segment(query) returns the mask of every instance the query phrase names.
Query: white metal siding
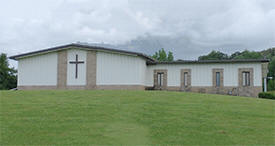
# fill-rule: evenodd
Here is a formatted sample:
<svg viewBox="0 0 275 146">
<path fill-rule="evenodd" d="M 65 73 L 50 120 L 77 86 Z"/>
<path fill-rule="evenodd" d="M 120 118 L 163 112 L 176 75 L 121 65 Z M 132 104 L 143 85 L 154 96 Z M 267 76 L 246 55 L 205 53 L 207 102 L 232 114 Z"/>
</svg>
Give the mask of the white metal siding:
<svg viewBox="0 0 275 146">
<path fill-rule="evenodd" d="M 97 52 L 97 76 L 96 74 L 97 81 L 97 85 L 143 85 L 145 84 L 146 62 L 143 58 L 135 56 L 131 56 L 123 54 L 119 54 L 102 52 Z"/>
<path fill-rule="evenodd" d="M 154 69 L 168 69 L 168 86 L 180 86 L 180 69 L 191 69 L 191 86 L 212 86 L 212 68 L 224 68 L 224 86 L 238 86 L 238 68 L 253 68 L 254 72 L 254 86 L 262 86 L 262 80 L 261 63 L 236 63 L 214 64 L 162 64 L 146 66 L 146 62 L 145 59 L 137 56 L 123 54 L 104 52 L 97 52 L 97 60 L 96 83 L 98 85 L 140 85 L 153 86 L 153 73 Z M 57 85 L 57 63 L 58 57 L 57 53 L 48 53 L 50 54 L 39 55 L 18 60 L 18 86 Z M 87 52 L 83 50 L 77 50 L 73 49 L 68 51 L 67 82 L 68 85 L 86 85 L 86 64 Z M 80 61 L 84 61 L 84 64 L 79 64 L 78 71 L 78 78 L 75 80 L 75 65 L 68 62 L 71 61 L 75 61 L 75 55 L 78 54 Z"/>
<path fill-rule="evenodd" d="M 261 64 L 259 63 L 238 63 L 236 64 L 191 64 L 179 65 L 181 64 L 175 65 L 166 65 L 162 64 L 156 65 L 152 65 L 147 67 L 146 86 L 153 86 L 153 70 L 156 69 L 167 69 L 168 71 L 168 77 L 167 75 L 168 82 L 168 86 L 180 86 L 180 70 L 183 69 L 191 69 L 191 85 L 194 86 L 212 86 L 212 69 L 215 68 L 223 68 L 224 70 L 224 86 L 238 86 L 238 69 L 241 68 L 253 68 L 254 70 L 254 86 L 261 86 Z"/>
<path fill-rule="evenodd" d="M 49 53 L 51 54 L 47 54 L 20 59 L 18 62 L 18 86 L 29 86 L 46 85 L 44 86 L 51 85 L 56 85 L 57 83 L 57 53 Z"/>
<path fill-rule="evenodd" d="M 82 50 L 70 49 L 72 50 L 68 50 L 67 57 L 68 57 L 67 68 L 67 85 L 86 85 L 86 60 L 87 52 Z M 78 64 L 78 78 L 75 78 L 76 66 L 75 64 L 71 64 L 68 62 L 73 61 L 77 60 L 76 59 L 76 53 L 78 56 L 78 61 L 84 61 L 84 63 L 80 64 Z"/>
</svg>

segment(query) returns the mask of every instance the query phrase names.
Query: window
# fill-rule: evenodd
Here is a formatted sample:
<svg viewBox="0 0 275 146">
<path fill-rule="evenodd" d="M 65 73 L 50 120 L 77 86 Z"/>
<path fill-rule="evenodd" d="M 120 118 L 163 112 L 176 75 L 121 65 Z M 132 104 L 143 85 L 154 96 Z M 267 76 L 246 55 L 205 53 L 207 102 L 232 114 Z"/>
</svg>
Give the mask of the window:
<svg viewBox="0 0 275 146">
<path fill-rule="evenodd" d="M 250 86 L 250 72 L 244 72 L 242 73 L 243 79 L 243 86 Z"/>
<path fill-rule="evenodd" d="M 157 85 L 161 87 L 162 85 L 163 87 L 163 74 L 165 73 L 157 73 Z"/>
<path fill-rule="evenodd" d="M 220 85 L 220 72 L 216 72 L 216 86 L 219 87 Z"/>
<path fill-rule="evenodd" d="M 188 72 L 184 72 L 184 85 L 185 87 L 188 86 L 188 80 L 187 82 L 188 76 Z"/>
</svg>

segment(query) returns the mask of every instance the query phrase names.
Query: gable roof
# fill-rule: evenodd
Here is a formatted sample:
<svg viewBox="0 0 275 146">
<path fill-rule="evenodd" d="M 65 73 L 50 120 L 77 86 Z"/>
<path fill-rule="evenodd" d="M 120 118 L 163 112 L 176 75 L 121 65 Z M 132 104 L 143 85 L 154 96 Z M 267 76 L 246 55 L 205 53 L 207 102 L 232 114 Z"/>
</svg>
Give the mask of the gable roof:
<svg viewBox="0 0 275 146">
<path fill-rule="evenodd" d="M 83 44 L 74 43 L 70 44 L 59 46 L 41 50 L 25 53 L 9 57 L 10 59 L 17 60 L 21 58 L 42 54 L 58 51 L 69 48 L 77 47 L 78 48 L 82 48 L 90 50 L 99 51 L 105 51 L 119 53 L 127 54 L 132 55 L 139 56 L 147 60 L 147 64 L 149 65 L 162 64 L 194 64 L 213 63 L 258 63 L 262 63 L 269 62 L 269 60 L 267 59 L 247 59 L 227 60 L 180 60 L 168 62 L 169 61 L 158 61 L 147 55 L 142 53 L 129 51 L 116 49 L 102 47 L 96 46 L 92 46 L 87 44 Z"/>
<path fill-rule="evenodd" d="M 92 46 L 87 44 L 83 44 L 73 43 L 71 44 L 65 45 L 49 48 L 41 50 L 25 53 L 17 55 L 11 56 L 8 58 L 15 60 L 17 60 L 21 58 L 32 56 L 40 54 L 44 54 L 46 53 L 53 52 L 65 49 L 72 47 L 82 48 L 90 50 L 99 51 L 106 51 L 110 52 L 121 53 L 126 54 L 139 56 L 144 58 L 148 61 L 151 62 L 155 62 L 156 60 L 149 56 L 142 53 L 129 51 L 123 50 L 114 49 L 110 48 L 101 47 L 97 46 Z"/>
</svg>

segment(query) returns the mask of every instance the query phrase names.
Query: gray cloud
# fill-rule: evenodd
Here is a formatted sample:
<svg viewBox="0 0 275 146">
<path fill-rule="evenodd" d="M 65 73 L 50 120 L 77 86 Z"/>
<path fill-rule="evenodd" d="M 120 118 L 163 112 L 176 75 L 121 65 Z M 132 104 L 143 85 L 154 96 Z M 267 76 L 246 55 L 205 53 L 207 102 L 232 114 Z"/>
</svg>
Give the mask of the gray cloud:
<svg viewBox="0 0 275 146">
<path fill-rule="evenodd" d="M 269 0 L 203 0 L 177 0 L 170 1 L 168 0 L 106 0 L 95 1 L 85 0 L 50 0 L 44 1 L 32 0 L 20 1 L 10 0 L 1 3 L 0 8 L 0 52 L 5 52 L 11 55 L 78 41 L 93 43 L 108 43 L 115 47 L 137 51 L 141 51 L 150 54 L 162 47 L 175 52 L 176 58 L 193 59 L 214 49 L 230 53 L 239 50 L 247 49 L 254 50 L 259 50 L 275 46 L 275 1 Z"/>
</svg>

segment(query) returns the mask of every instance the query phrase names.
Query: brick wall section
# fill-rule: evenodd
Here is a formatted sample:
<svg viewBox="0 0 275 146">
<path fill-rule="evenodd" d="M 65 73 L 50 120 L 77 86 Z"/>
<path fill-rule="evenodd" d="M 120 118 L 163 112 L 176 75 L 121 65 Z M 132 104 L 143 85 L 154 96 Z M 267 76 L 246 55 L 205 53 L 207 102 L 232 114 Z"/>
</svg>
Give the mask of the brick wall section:
<svg viewBox="0 0 275 146">
<path fill-rule="evenodd" d="M 60 89 L 66 89 L 67 83 L 67 50 L 62 50 L 64 51 L 59 51 L 58 54 L 58 62 L 57 65 L 58 63 L 57 67 L 58 65 L 57 80 L 57 88 Z"/>
<path fill-rule="evenodd" d="M 247 96 L 258 97 L 258 95 L 261 91 L 262 93 L 262 86 L 256 87 L 254 86 L 252 87 L 248 86 L 250 87 L 241 88 L 243 87 L 239 88 L 239 96 Z"/>
<path fill-rule="evenodd" d="M 181 90 L 184 91 L 190 91 L 191 85 L 191 69 L 181 69 Z M 187 86 L 184 86 L 184 73 L 187 73 Z"/>
<path fill-rule="evenodd" d="M 168 86 L 167 85 L 166 90 L 171 91 L 183 91 L 185 90 L 181 90 L 183 89 L 179 86 Z M 191 91 L 189 90 L 185 92 Z"/>
<path fill-rule="evenodd" d="M 57 89 L 57 86 L 18 86 L 18 88 L 17 86 L 18 90 L 53 90 Z"/>
<path fill-rule="evenodd" d="M 145 90 L 145 86 L 141 85 L 98 85 L 97 84 L 96 89 L 101 90 Z"/>
<path fill-rule="evenodd" d="M 95 89 L 96 87 L 96 62 L 97 64 L 96 59 L 96 51 L 87 51 L 86 70 L 86 80 L 87 86 L 86 84 L 86 89 Z"/>
<path fill-rule="evenodd" d="M 154 89 L 161 90 L 166 90 L 167 88 L 167 69 L 156 69 L 158 70 L 154 70 L 154 76 L 153 74 L 154 78 Z M 157 76 L 158 73 L 163 73 L 163 85 L 164 86 L 160 87 L 156 84 L 158 83 Z"/>
<path fill-rule="evenodd" d="M 98 90 L 145 90 L 145 86 L 141 85 L 98 85 L 91 90 L 93 90 L 97 89 Z M 20 90 L 53 90 L 57 89 L 57 86 L 18 86 L 17 88 Z M 70 85 L 71 86 L 67 86 L 63 89 L 72 90 L 87 90 L 86 86 Z"/>
<path fill-rule="evenodd" d="M 167 86 L 167 90 L 170 91 L 179 91 L 190 92 L 201 93 L 218 94 L 226 95 L 241 96 L 254 97 L 258 97 L 258 93 L 263 91 L 261 86 L 255 86 L 246 88 L 246 90 L 245 90 L 242 88 L 237 87 L 233 86 L 226 86 L 219 88 L 217 88 L 209 86 L 202 86 L 190 87 L 188 91 L 184 91 L 180 86 Z"/>
<path fill-rule="evenodd" d="M 229 95 L 239 96 L 243 96 L 258 97 L 258 93 L 261 92 L 262 88 L 261 86 L 248 87 L 246 90 L 242 90 L 244 89 L 242 88 L 231 86 L 227 86 L 225 87 L 221 87 L 223 88 L 216 89 L 212 87 L 192 87 L 191 91 L 193 92 L 204 93 L 218 94 Z M 229 94 L 230 93 L 232 94 Z"/>
</svg>

